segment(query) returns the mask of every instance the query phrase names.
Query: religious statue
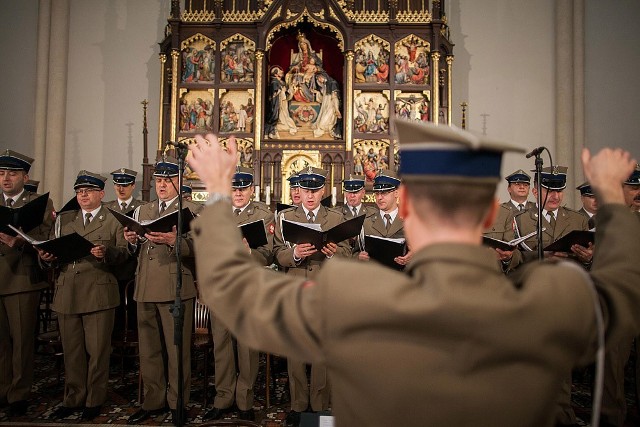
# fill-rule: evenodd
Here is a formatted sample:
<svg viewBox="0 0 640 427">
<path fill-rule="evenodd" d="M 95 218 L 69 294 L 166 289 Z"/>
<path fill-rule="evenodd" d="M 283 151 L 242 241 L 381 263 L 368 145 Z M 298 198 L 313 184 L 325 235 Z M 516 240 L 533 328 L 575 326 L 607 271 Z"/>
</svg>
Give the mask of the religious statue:
<svg viewBox="0 0 640 427">
<path fill-rule="evenodd" d="M 267 94 L 267 104 L 265 120 L 265 134 L 268 138 L 275 139 L 280 138 L 278 130 L 286 130 L 292 135 L 297 134 L 297 128 L 295 123 L 291 117 L 289 111 L 285 85 L 282 79 L 284 75 L 282 68 L 278 66 L 274 66 L 271 70 L 270 75 L 270 82 Z"/>
</svg>

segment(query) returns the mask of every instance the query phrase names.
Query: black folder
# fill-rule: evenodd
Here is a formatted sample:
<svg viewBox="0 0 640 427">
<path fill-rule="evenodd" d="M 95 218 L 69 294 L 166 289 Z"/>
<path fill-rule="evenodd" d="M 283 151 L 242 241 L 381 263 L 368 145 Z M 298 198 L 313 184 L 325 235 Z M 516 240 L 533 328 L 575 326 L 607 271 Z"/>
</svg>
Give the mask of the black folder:
<svg viewBox="0 0 640 427">
<path fill-rule="evenodd" d="M 282 203 L 277 203 L 276 208 L 276 212 L 280 212 L 286 209 L 292 208 L 296 208 L 296 206 Z"/>
<path fill-rule="evenodd" d="M 51 254 L 56 256 L 58 263 L 64 264 L 73 262 L 90 255 L 90 251 L 95 245 L 75 232 L 61 237 L 43 241 L 39 241 L 34 239 L 22 232 L 16 232 L 21 235 L 25 240 L 33 246 Z"/>
<path fill-rule="evenodd" d="M 577 244 L 588 248 L 589 243 L 593 243 L 595 239 L 595 232 L 591 231 L 573 230 L 566 235 L 552 243 L 544 248 L 544 251 L 559 252 L 571 252 L 571 245 Z"/>
<path fill-rule="evenodd" d="M 60 210 L 56 212 L 56 216 L 64 212 L 69 211 L 76 211 L 81 209 L 76 196 L 75 196 L 67 202 Z"/>
<path fill-rule="evenodd" d="M 128 216 L 112 209 L 107 208 L 122 225 L 132 231 L 135 231 L 138 235 L 143 236 L 147 233 L 152 232 L 170 232 L 174 226 L 177 226 L 178 218 L 178 210 L 154 220 L 139 222 Z M 182 209 L 183 219 L 183 233 L 190 231 L 190 223 L 196 217 L 189 208 L 185 207 Z"/>
<path fill-rule="evenodd" d="M 401 243 L 395 240 L 399 239 L 390 239 L 382 237 L 367 235 L 365 235 L 365 251 L 368 253 L 369 257 L 386 266 L 400 270 L 405 267 L 395 262 L 394 259 L 399 256 L 404 256 L 406 253 L 406 242 Z"/>
<path fill-rule="evenodd" d="M 32 230 L 44 222 L 46 208 L 49 198 L 49 192 L 42 195 L 22 206 L 16 208 L 12 208 L 4 206 L 0 206 L 0 232 L 13 236 L 17 235 L 15 231 L 7 226 L 11 225 L 27 233 Z"/>
<path fill-rule="evenodd" d="M 241 230 L 243 236 L 247 241 L 250 248 L 255 249 L 262 246 L 266 245 L 268 242 L 265 230 L 263 218 L 255 221 L 238 226 Z"/>
<path fill-rule="evenodd" d="M 332 207 L 332 196 L 330 195 L 321 200 L 321 205 L 327 207 Z"/>
<path fill-rule="evenodd" d="M 500 249 L 504 251 L 513 251 L 518 245 L 512 245 L 508 242 L 486 236 L 483 236 L 483 245 L 491 247 L 495 249 L 496 248 Z"/>
<path fill-rule="evenodd" d="M 282 220 L 282 227 L 284 239 L 289 242 L 298 244 L 307 243 L 313 244 L 316 249 L 321 250 L 328 242 L 337 243 L 359 235 L 366 216 L 362 215 L 343 222 L 325 231 L 311 228 L 313 224 L 299 223 L 289 221 L 285 219 Z"/>
</svg>

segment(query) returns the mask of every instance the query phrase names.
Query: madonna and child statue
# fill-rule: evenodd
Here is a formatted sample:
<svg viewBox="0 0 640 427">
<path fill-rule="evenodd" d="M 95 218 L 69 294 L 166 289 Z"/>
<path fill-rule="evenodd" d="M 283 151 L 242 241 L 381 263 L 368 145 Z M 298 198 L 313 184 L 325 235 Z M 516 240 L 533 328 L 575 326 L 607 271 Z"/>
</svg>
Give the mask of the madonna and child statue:
<svg viewBox="0 0 640 427">
<path fill-rule="evenodd" d="M 323 67 L 322 50 L 315 51 L 303 33 L 297 32 L 297 53 L 291 48 L 290 63 L 286 72 L 278 65 L 271 66 L 269 73 L 269 84 L 266 93 L 265 137 L 271 139 L 342 139 L 342 109 L 340 90 L 338 82 L 326 73 Z"/>
</svg>

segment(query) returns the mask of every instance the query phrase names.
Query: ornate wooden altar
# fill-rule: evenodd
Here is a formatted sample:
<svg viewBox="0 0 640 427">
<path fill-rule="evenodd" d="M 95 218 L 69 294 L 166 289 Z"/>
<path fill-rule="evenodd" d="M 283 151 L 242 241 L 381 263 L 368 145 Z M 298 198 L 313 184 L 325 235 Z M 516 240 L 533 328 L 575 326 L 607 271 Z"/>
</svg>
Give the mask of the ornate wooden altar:
<svg viewBox="0 0 640 427">
<path fill-rule="evenodd" d="M 352 173 L 373 177 L 378 168 L 397 168 L 397 149 L 390 117 L 445 123 L 451 123 L 451 72 L 453 57 L 443 0 L 185 0 L 181 10 L 179 0 L 173 0 L 164 39 L 160 44 L 161 100 L 157 157 L 163 155 L 165 141 L 190 140 L 197 134 L 215 132 L 224 140 L 234 134 L 239 142 L 239 164 L 254 168 L 258 195 L 264 201 L 268 192 L 270 202 L 288 202 L 288 176 L 308 164 L 329 170 L 327 188 L 335 192 L 338 202 L 343 200 L 341 180 Z M 206 197 L 194 174 L 189 174 L 196 201 Z M 146 164 L 144 183 L 150 182 L 151 166 Z"/>
</svg>

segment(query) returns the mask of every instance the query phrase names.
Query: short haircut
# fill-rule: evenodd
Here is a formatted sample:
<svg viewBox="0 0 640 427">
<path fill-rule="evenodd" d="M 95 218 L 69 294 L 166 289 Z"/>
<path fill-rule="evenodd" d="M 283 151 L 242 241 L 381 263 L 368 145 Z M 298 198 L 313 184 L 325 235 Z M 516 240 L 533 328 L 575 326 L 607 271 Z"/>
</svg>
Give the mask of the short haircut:
<svg viewBox="0 0 640 427">
<path fill-rule="evenodd" d="M 447 223 L 460 226 L 476 226 L 482 222 L 494 200 L 496 188 L 496 183 L 452 182 L 414 182 L 404 182 L 409 197 L 412 199 L 417 215 L 420 220 L 435 216 Z"/>
</svg>

